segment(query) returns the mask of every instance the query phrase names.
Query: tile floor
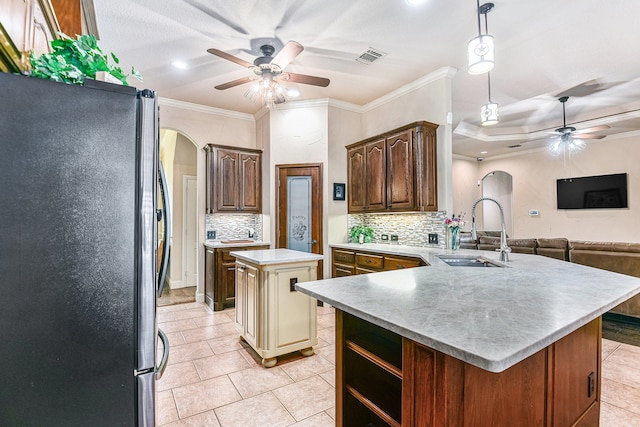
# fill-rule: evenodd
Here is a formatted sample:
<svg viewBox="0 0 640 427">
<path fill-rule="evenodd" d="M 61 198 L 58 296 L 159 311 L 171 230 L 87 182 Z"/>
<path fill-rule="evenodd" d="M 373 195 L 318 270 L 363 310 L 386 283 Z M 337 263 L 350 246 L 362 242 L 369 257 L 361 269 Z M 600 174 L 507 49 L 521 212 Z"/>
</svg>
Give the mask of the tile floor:
<svg viewBox="0 0 640 427">
<path fill-rule="evenodd" d="M 264 427 L 287 426 L 309 427 L 334 426 L 335 374 L 334 364 L 335 346 L 333 309 L 329 307 L 318 307 L 318 328 L 319 344 L 316 348 L 316 355 L 307 358 L 299 355 L 281 358 L 275 368 L 265 369 L 261 367 L 259 358 L 248 346 L 240 341 L 233 325 L 234 309 L 212 312 L 202 303 L 183 304 L 159 307 L 159 326 L 167 333 L 171 346 L 170 361 L 162 379 L 158 383 L 158 426 L 208 427 L 257 426 Z M 627 427 L 640 425 L 640 347 L 603 339 L 603 347 L 601 427 Z"/>
</svg>

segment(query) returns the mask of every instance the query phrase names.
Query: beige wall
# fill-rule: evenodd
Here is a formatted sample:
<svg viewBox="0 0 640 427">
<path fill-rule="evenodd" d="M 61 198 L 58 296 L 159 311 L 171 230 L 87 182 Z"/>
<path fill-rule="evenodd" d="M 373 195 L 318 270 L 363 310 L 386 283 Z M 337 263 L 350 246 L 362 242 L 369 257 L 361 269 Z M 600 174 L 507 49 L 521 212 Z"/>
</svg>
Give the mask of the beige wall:
<svg viewBox="0 0 640 427">
<path fill-rule="evenodd" d="M 184 228 L 183 211 L 184 195 L 183 180 L 184 176 L 197 176 L 197 150 L 194 144 L 183 135 L 178 133 L 176 140 L 175 153 L 173 166 L 172 191 L 172 242 L 169 274 L 170 284 L 172 288 L 182 287 L 184 285 L 183 268 L 183 238 L 185 233 Z"/>
<path fill-rule="evenodd" d="M 209 143 L 251 148 L 256 148 L 256 122 L 253 116 L 246 114 L 239 113 L 161 98 L 160 103 L 160 128 L 175 130 L 182 134 L 196 146 L 196 169 L 197 175 L 199 252 L 198 257 L 198 284 L 196 294 L 196 301 L 204 302 L 204 248 L 203 244 L 205 239 L 205 192 L 206 188 L 205 177 L 205 152 L 202 148 Z"/>
<path fill-rule="evenodd" d="M 640 176 L 638 164 L 640 157 L 639 135 L 632 135 L 624 137 L 609 136 L 605 139 L 588 143 L 584 150 L 573 155 L 570 163 L 561 157 L 554 157 L 545 149 L 479 162 L 457 158 L 453 163 L 454 203 L 457 209 L 470 210 L 473 188 L 477 188 L 477 180 L 493 170 L 502 170 L 513 175 L 513 237 L 565 237 L 576 240 L 640 242 L 640 223 L 637 219 L 640 213 L 640 206 L 636 198 L 640 198 Z M 556 180 L 560 178 L 623 173 L 628 173 L 628 191 L 629 209 L 556 210 Z M 529 209 L 537 209 L 541 214 L 537 217 L 529 217 Z M 478 173 L 473 177 L 474 165 Z"/>
</svg>

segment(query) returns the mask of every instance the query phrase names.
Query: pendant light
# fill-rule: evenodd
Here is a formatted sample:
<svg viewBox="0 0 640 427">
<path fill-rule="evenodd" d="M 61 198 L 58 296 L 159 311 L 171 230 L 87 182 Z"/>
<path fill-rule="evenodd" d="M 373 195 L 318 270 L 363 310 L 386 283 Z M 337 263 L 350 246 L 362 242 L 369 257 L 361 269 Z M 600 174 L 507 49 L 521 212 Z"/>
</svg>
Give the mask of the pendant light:
<svg viewBox="0 0 640 427">
<path fill-rule="evenodd" d="M 481 109 L 481 126 L 487 126 L 494 125 L 498 123 L 498 103 L 491 101 L 491 90 L 490 73 L 487 73 L 488 81 L 488 101 Z"/>
<path fill-rule="evenodd" d="M 488 72 L 494 67 L 495 59 L 494 37 L 488 34 L 487 22 L 486 14 L 494 7 L 494 3 L 487 3 L 480 5 L 478 0 L 477 2 L 478 37 L 471 40 L 468 44 L 468 73 L 476 75 Z M 481 24 L 480 15 L 485 14 L 485 30 L 487 34 L 482 34 L 481 29 Z"/>
</svg>

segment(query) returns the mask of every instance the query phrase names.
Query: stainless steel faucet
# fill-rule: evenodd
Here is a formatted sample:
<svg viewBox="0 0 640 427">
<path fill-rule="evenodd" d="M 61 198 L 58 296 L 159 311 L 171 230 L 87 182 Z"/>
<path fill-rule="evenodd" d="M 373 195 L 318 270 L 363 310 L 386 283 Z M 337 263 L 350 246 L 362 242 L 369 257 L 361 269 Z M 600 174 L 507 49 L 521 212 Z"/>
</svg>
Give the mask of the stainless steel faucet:
<svg viewBox="0 0 640 427">
<path fill-rule="evenodd" d="M 507 245 L 506 234 L 506 230 L 504 216 L 504 212 L 502 207 L 498 201 L 492 198 L 484 197 L 479 199 L 473 204 L 472 209 L 472 224 L 471 237 L 473 240 L 477 240 L 477 235 L 475 221 L 475 211 L 476 207 L 480 202 L 485 201 L 491 201 L 496 203 L 499 208 L 501 220 L 501 225 L 500 254 L 500 262 L 509 262 L 508 255 L 511 251 L 511 248 Z"/>
</svg>

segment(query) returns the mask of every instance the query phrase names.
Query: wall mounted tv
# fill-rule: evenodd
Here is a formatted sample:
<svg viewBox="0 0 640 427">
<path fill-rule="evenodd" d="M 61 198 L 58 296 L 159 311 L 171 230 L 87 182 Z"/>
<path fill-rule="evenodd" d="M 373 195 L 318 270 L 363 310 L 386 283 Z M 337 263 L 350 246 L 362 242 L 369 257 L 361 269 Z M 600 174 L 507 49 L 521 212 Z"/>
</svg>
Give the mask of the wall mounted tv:
<svg viewBox="0 0 640 427">
<path fill-rule="evenodd" d="M 628 208 L 627 195 L 627 173 L 616 174 L 584 177 L 557 179 L 557 209 L 593 209 Z"/>
</svg>

